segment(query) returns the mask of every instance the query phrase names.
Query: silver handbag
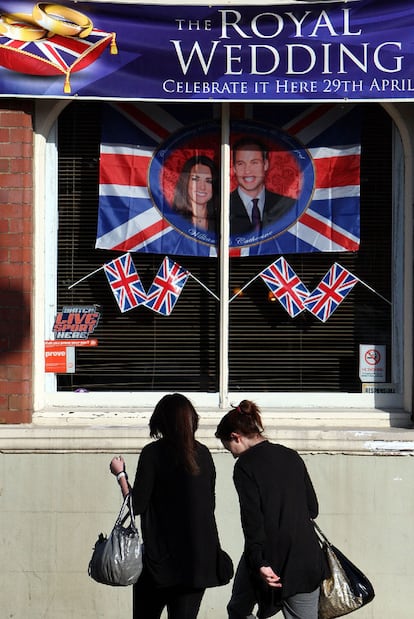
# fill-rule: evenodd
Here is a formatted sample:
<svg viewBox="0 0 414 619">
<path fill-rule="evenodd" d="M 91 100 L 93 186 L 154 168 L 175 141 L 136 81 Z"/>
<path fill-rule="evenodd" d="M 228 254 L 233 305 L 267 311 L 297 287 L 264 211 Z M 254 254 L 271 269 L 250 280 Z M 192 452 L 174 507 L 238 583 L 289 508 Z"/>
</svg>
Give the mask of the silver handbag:
<svg viewBox="0 0 414 619">
<path fill-rule="evenodd" d="M 143 563 L 143 547 L 138 529 L 136 527 L 131 495 L 129 493 L 125 498 L 115 524 L 109 537 L 100 534 L 94 548 L 88 569 L 89 575 L 97 582 L 113 586 L 127 586 L 136 583 L 142 571 Z M 129 518 L 129 525 L 125 525 Z"/>
<path fill-rule="evenodd" d="M 318 535 L 330 570 L 330 577 L 326 578 L 321 584 L 320 588 L 319 607 L 318 619 L 333 619 L 350 613 L 365 605 L 373 599 L 375 595 L 373 587 L 367 577 L 333 545 L 329 541 L 315 522 L 313 523 Z"/>
</svg>

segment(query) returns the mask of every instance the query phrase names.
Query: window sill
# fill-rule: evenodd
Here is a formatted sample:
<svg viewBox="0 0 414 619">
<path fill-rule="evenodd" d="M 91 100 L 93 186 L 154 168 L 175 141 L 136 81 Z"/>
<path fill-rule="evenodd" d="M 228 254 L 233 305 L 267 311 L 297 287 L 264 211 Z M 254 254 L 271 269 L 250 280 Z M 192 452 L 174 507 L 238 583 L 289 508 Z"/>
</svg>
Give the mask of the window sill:
<svg viewBox="0 0 414 619">
<path fill-rule="evenodd" d="M 414 426 L 406 412 L 396 409 L 389 411 L 345 409 L 337 410 L 315 410 L 293 409 L 276 410 L 262 409 L 266 436 L 271 440 L 293 448 L 302 453 L 331 453 L 377 455 L 414 455 Z M 32 424 L 0 425 L 0 453 L 68 453 L 72 452 L 99 453 L 138 453 L 149 441 L 148 422 L 152 409 L 142 409 L 118 412 L 81 410 L 72 413 L 65 411 L 46 411 L 35 413 Z M 214 436 L 217 423 L 224 413 L 220 410 L 203 410 L 199 408 L 200 420 L 197 438 L 215 452 L 223 451 L 222 445 Z"/>
</svg>

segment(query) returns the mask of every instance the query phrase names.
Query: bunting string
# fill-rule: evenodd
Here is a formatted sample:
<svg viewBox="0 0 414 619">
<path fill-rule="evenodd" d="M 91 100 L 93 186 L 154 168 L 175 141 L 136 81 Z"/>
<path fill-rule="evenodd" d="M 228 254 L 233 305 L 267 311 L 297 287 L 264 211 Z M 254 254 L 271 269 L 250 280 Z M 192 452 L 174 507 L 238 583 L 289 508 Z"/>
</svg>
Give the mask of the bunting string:
<svg viewBox="0 0 414 619">
<path fill-rule="evenodd" d="M 280 257 L 241 287 L 228 301 L 230 303 L 258 278 L 262 279 L 273 295 L 292 318 L 306 310 L 325 323 L 351 291 L 356 284 L 360 283 L 392 307 L 391 302 L 366 283 L 338 263 L 334 263 L 314 290 L 310 292 L 303 282 L 284 258 Z M 70 285 L 69 290 L 103 269 L 122 313 L 143 305 L 165 316 L 170 315 L 188 279 L 191 278 L 216 299 L 220 301 L 219 297 L 194 275 L 186 269 L 166 256 L 163 261 L 147 293 L 146 293 L 129 252 L 101 266 Z"/>
</svg>

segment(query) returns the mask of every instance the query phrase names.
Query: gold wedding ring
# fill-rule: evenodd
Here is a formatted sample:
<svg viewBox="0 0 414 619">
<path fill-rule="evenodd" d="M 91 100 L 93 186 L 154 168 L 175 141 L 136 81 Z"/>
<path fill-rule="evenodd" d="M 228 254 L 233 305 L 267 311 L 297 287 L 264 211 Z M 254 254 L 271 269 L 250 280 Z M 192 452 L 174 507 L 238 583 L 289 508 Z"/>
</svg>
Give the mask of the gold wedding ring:
<svg viewBox="0 0 414 619">
<path fill-rule="evenodd" d="M 85 14 L 58 4 L 39 3 L 33 7 L 33 17 L 36 23 L 53 34 L 57 34 L 62 36 L 86 38 L 91 32 L 93 28 L 93 23 Z"/>
<path fill-rule="evenodd" d="M 0 14 L 0 36 L 4 36 L 14 40 L 27 42 L 39 40 L 49 36 L 48 30 L 39 25 L 30 14 L 14 13 L 12 14 Z"/>
</svg>

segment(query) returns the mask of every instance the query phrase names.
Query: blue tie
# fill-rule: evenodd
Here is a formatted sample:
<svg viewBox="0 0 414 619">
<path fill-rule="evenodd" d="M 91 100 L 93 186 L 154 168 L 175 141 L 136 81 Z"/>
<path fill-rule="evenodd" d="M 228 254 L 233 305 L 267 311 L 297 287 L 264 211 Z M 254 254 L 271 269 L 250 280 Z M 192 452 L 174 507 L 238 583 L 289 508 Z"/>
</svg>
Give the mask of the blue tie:
<svg viewBox="0 0 414 619">
<path fill-rule="evenodd" d="M 255 232 L 259 232 L 261 228 L 261 219 L 260 210 L 258 206 L 259 199 L 257 198 L 253 198 L 255 199 L 252 199 L 253 206 L 252 211 L 252 221 L 253 227 Z"/>
</svg>

